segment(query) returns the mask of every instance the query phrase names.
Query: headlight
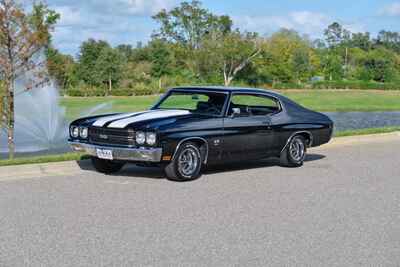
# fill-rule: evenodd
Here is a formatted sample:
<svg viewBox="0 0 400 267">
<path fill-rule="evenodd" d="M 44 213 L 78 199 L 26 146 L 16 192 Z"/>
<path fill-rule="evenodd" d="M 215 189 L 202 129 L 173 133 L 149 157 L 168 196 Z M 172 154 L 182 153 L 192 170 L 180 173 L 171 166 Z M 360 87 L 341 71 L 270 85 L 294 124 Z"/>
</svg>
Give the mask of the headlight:
<svg viewBox="0 0 400 267">
<path fill-rule="evenodd" d="M 146 134 L 146 143 L 151 146 L 155 145 L 156 143 L 156 133 L 150 132 Z"/>
<path fill-rule="evenodd" d="M 70 131 L 70 135 L 74 138 L 78 138 L 79 136 L 79 128 L 75 126 L 71 126 Z"/>
<path fill-rule="evenodd" d="M 81 138 L 86 139 L 88 136 L 88 128 L 86 127 L 83 127 L 79 128 L 79 134 Z"/>
<path fill-rule="evenodd" d="M 141 145 L 145 144 L 146 140 L 146 134 L 143 132 L 137 132 L 136 135 L 136 143 L 140 145 Z"/>
</svg>

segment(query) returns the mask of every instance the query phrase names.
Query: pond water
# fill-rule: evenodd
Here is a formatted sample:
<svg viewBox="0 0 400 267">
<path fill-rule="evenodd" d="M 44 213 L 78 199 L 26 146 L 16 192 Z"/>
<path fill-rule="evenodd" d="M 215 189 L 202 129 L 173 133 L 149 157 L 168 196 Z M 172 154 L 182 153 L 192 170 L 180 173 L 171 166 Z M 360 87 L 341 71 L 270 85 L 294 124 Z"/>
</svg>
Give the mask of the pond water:
<svg viewBox="0 0 400 267">
<path fill-rule="evenodd" d="M 357 129 L 376 128 L 392 126 L 400 126 L 400 112 L 327 112 L 326 114 L 334 121 L 335 125 L 335 130 L 338 131 L 353 130 Z"/>
<path fill-rule="evenodd" d="M 335 131 L 341 131 L 358 129 L 373 128 L 392 126 L 400 126 L 400 111 L 398 112 L 330 112 L 324 113 L 327 115 L 334 121 L 335 125 Z M 17 156 L 30 156 L 48 154 L 58 154 L 71 151 L 66 142 L 65 145 L 62 145 L 56 149 L 45 151 L 30 153 L 17 153 Z M 0 158 L 6 158 L 8 154 L 0 153 Z"/>
</svg>

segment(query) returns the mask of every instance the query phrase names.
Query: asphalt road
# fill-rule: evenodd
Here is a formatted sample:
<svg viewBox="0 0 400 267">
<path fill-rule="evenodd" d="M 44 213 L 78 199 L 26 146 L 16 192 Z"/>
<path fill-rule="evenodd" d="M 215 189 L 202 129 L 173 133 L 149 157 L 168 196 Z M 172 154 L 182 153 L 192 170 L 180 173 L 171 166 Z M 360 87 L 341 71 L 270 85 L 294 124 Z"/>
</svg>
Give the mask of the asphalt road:
<svg viewBox="0 0 400 267">
<path fill-rule="evenodd" d="M 189 183 L 175 183 L 163 179 L 159 170 L 130 167 L 117 176 L 105 176 L 90 171 L 82 171 L 78 175 L 68 176 L 0 180 L 0 266 L 225 266 L 400 266 L 400 139 L 385 142 L 332 146 L 312 150 L 304 167 L 298 169 L 282 168 L 274 165 L 274 161 L 214 168 L 200 179 Z"/>
</svg>

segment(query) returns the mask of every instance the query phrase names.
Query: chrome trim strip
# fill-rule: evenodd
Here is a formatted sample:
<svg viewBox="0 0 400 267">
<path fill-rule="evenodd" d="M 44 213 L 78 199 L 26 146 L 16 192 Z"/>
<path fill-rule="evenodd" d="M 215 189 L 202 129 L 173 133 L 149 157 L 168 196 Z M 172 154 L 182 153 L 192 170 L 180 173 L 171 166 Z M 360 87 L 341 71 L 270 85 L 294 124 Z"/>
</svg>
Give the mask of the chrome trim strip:
<svg viewBox="0 0 400 267">
<path fill-rule="evenodd" d="M 84 152 L 92 156 L 97 156 L 96 149 L 107 149 L 113 151 L 113 158 L 116 160 L 137 161 L 140 162 L 155 162 L 153 163 L 161 162 L 162 154 L 162 148 L 124 148 L 105 146 L 96 145 L 71 141 L 69 143 L 71 147 L 74 151 L 80 152 Z"/>
<path fill-rule="evenodd" d="M 206 146 L 206 153 L 203 164 L 207 164 L 209 152 L 209 146 L 207 140 L 201 137 L 189 137 L 180 141 L 177 146 L 174 152 L 172 159 L 172 162 L 175 159 L 176 155 L 177 152 L 180 147 L 184 142 L 192 140 L 200 140 L 204 142 Z"/>
<path fill-rule="evenodd" d="M 310 141 L 308 145 L 308 147 L 311 147 L 313 143 L 313 136 L 311 132 L 307 131 L 296 131 L 298 132 L 293 133 L 288 139 L 285 145 L 281 151 L 282 154 L 285 149 L 286 149 L 293 137 L 299 134 L 304 133 L 308 134 L 310 137 Z"/>
</svg>

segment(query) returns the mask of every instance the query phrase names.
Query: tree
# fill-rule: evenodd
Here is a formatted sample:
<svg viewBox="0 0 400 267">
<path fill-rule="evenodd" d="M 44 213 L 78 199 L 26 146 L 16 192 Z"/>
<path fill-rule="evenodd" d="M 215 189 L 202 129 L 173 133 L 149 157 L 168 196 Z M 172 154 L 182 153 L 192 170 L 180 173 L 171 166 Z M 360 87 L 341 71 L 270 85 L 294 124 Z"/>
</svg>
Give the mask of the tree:
<svg viewBox="0 0 400 267">
<path fill-rule="evenodd" d="M 399 71 L 398 72 L 399 57 L 396 53 L 383 47 L 382 47 L 369 51 L 366 55 L 359 63 L 362 66 L 365 76 L 372 80 L 380 82 L 390 82 L 397 79 L 398 75 Z"/>
<path fill-rule="evenodd" d="M 293 30 L 282 29 L 263 41 L 263 52 L 261 55 L 261 59 L 256 61 L 257 68 L 259 73 L 274 83 L 277 82 L 282 83 L 286 83 L 290 82 L 297 83 L 303 80 L 308 80 L 319 66 L 319 60 L 312 43 L 305 37 Z"/>
<path fill-rule="evenodd" d="M 212 32 L 221 32 L 225 33 L 230 32 L 233 24 L 231 19 L 227 16 L 217 16 L 213 14 L 206 9 L 202 8 L 200 1 L 195 0 L 191 2 L 182 2 L 180 6 L 175 8 L 168 12 L 164 9 L 154 16 L 153 17 L 161 26 L 158 32 L 154 33 L 154 37 L 164 39 L 167 41 L 176 42 L 192 49 L 198 49 L 203 38 L 203 37 Z"/>
<path fill-rule="evenodd" d="M 224 82 L 224 86 L 229 86 L 238 74 L 241 71 L 253 61 L 261 52 L 261 48 L 258 41 L 257 34 L 253 33 L 242 33 L 238 30 L 227 34 L 216 33 L 212 35 L 202 43 L 202 49 L 204 49 L 204 53 L 208 53 L 210 57 L 214 61 L 214 65 L 210 65 L 209 68 L 215 67 L 217 69 L 223 74 Z"/>
<path fill-rule="evenodd" d="M 380 31 L 377 37 L 376 44 L 379 45 L 383 46 L 388 49 L 390 49 L 398 53 L 400 53 L 400 35 L 398 32 L 394 32 L 382 30 L 383 31 Z"/>
<path fill-rule="evenodd" d="M 98 84 L 102 84 L 107 83 L 109 92 L 111 92 L 113 84 L 117 84 L 121 78 L 121 74 L 123 70 L 123 66 L 124 60 L 121 54 L 117 50 L 110 47 L 104 47 L 101 52 L 96 61 L 93 73 L 95 74 L 94 79 Z"/>
<path fill-rule="evenodd" d="M 110 45 L 106 41 L 100 40 L 89 39 L 88 41 L 82 43 L 78 57 L 78 62 L 77 71 L 78 79 L 84 82 L 89 85 L 101 85 L 101 81 L 99 84 L 99 75 L 94 71 L 99 57 L 102 52 L 102 50 L 106 48 L 110 48 Z"/>
<path fill-rule="evenodd" d="M 342 27 L 339 23 L 335 22 L 328 26 L 328 27 L 324 32 L 325 37 L 327 42 L 330 47 L 335 47 L 349 40 L 350 38 L 350 32 Z"/>
<path fill-rule="evenodd" d="M 293 72 L 297 81 L 297 83 L 301 83 L 302 80 L 306 80 L 309 76 L 310 66 L 310 60 L 309 55 L 307 50 L 303 48 L 299 48 L 294 51 L 294 52 L 292 56 L 292 62 Z"/>
<path fill-rule="evenodd" d="M 172 70 L 170 65 L 171 63 L 171 53 L 168 47 L 167 43 L 166 43 L 161 40 L 153 40 L 150 45 L 150 47 L 152 58 L 152 62 L 151 75 L 154 77 L 159 79 L 159 90 L 160 88 L 161 90 L 162 84 L 161 78 L 166 75 L 170 74 Z"/>
<path fill-rule="evenodd" d="M 50 46 L 47 50 L 46 54 L 47 56 L 47 67 L 49 74 L 56 82 L 59 87 L 64 90 L 72 83 L 73 78 L 73 74 L 75 63 L 73 57 L 69 55 L 65 55 L 61 53 L 56 49 Z"/>
<path fill-rule="evenodd" d="M 353 33 L 351 38 L 350 45 L 352 47 L 356 47 L 362 49 L 366 51 L 370 50 L 372 48 L 372 44 L 369 31 L 365 33 Z"/>
<path fill-rule="evenodd" d="M 132 58 L 133 54 L 133 50 L 132 45 L 125 44 L 121 44 L 116 47 L 117 50 L 125 59 L 130 60 Z"/>
<path fill-rule="evenodd" d="M 342 62 L 342 60 L 340 56 L 334 53 L 328 53 L 322 58 L 321 63 L 325 77 L 332 81 L 333 80 L 340 80 L 343 78 L 344 74 Z"/>
<path fill-rule="evenodd" d="M 32 11 L 28 13 L 14 0 L 0 0 L 0 76 L 4 81 L 5 92 L 3 113 L 0 118 L 4 119 L 8 138 L 9 157 L 13 159 L 15 151 L 14 135 L 15 113 L 14 100 L 15 94 L 14 81 L 26 72 L 38 72 L 42 70 L 43 62 L 37 59 L 37 54 L 50 42 L 50 33 L 59 17 L 57 13 L 49 9 L 43 4 L 34 4 Z M 39 83 L 43 82 L 43 73 L 37 76 L 41 80 Z M 38 84 L 32 84 L 29 89 Z"/>
</svg>

